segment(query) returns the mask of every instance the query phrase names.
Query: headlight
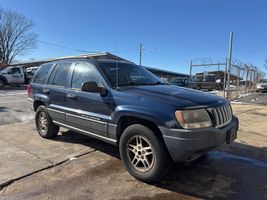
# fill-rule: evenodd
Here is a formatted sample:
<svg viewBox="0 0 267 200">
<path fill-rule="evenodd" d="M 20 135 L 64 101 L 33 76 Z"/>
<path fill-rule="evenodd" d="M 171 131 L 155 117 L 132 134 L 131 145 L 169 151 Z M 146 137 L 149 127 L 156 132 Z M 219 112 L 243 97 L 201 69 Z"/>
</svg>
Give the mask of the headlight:
<svg viewBox="0 0 267 200">
<path fill-rule="evenodd" d="M 261 84 L 257 84 L 257 88 L 262 88 L 262 85 Z"/>
<path fill-rule="evenodd" d="M 206 110 L 204 109 L 199 109 L 195 110 L 179 110 L 175 112 L 175 115 L 177 120 L 183 128 L 188 129 L 202 128 L 211 127 L 212 125 L 211 119 L 210 118 Z"/>
</svg>

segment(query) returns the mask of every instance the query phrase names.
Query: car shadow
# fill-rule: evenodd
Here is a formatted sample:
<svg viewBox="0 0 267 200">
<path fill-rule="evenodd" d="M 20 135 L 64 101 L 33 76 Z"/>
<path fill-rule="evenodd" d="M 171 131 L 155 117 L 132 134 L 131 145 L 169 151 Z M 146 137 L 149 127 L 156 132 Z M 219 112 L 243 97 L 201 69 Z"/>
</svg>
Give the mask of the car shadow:
<svg viewBox="0 0 267 200">
<path fill-rule="evenodd" d="M 104 153 L 108 154 L 120 160 L 119 151 L 117 147 L 99 140 L 92 138 L 76 132 L 69 130 L 66 131 L 59 131 L 62 133 L 57 136 L 57 137 L 52 139 L 52 140 L 60 142 L 63 142 L 77 144 L 81 144 L 100 151 Z"/>
<path fill-rule="evenodd" d="M 177 199 L 180 194 L 187 195 L 198 198 L 211 199 L 264 199 L 267 195 L 266 184 L 267 186 L 267 158 L 266 160 L 267 151 L 266 147 L 261 148 L 239 143 L 234 143 L 231 145 L 223 145 L 207 154 L 207 156 L 193 162 L 174 164 L 162 181 L 151 185 L 170 191 L 172 195 L 167 199 Z M 82 144 L 114 157 L 120 159 L 118 148 L 112 145 L 103 142 L 80 134 L 72 131 L 63 131 L 61 135 L 59 135 L 54 140 L 62 142 Z"/>
<path fill-rule="evenodd" d="M 22 90 L 26 91 L 27 89 L 27 85 L 25 84 L 21 84 L 23 85 L 6 85 L 5 88 L 1 89 L 2 90 Z"/>
<path fill-rule="evenodd" d="M 10 109 L 7 107 L 0 107 L 0 112 L 8 112 Z"/>
</svg>

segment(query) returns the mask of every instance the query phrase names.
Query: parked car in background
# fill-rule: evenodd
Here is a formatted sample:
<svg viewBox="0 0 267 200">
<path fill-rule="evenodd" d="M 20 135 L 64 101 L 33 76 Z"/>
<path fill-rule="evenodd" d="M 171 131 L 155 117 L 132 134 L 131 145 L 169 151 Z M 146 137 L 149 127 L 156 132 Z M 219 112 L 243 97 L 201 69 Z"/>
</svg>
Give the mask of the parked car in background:
<svg viewBox="0 0 267 200">
<path fill-rule="evenodd" d="M 29 83 L 30 82 L 31 82 L 32 79 L 37 70 L 38 70 L 39 66 L 34 66 L 36 67 L 30 67 L 26 68 L 25 73 Z"/>
<path fill-rule="evenodd" d="M 267 79 L 261 79 L 257 85 L 256 87 L 256 91 L 259 92 L 263 91 L 267 91 Z"/>
<path fill-rule="evenodd" d="M 40 67 L 28 87 L 28 96 L 36 113 L 35 122 L 39 135 L 44 138 L 52 138 L 57 136 L 60 127 L 64 127 L 118 146 L 121 159 L 129 173 L 138 179 L 147 182 L 152 182 L 160 180 L 168 170 L 171 162 L 183 162 L 195 160 L 207 152 L 221 144 L 225 143 L 230 144 L 236 139 L 239 123 L 237 118 L 233 115 L 230 102 L 221 97 L 202 92 L 166 84 L 144 68 L 131 62 L 99 59 L 67 59 L 45 64 Z"/>
<path fill-rule="evenodd" d="M 19 84 L 26 84 L 30 82 L 32 78 L 36 71 L 37 71 L 38 67 L 34 67 L 28 68 L 27 69 L 23 66 L 18 66 L 14 67 L 7 67 L 1 71 L 0 72 L 0 89 L 4 88 L 6 85 Z"/>
<path fill-rule="evenodd" d="M 210 75 L 206 75 L 208 76 L 193 76 L 188 83 L 188 87 L 193 89 L 202 90 L 221 90 L 223 89 L 223 83 L 220 79 L 216 79 L 216 76 Z"/>
<path fill-rule="evenodd" d="M 188 78 L 180 77 L 179 77 L 172 79 L 169 83 L 169 84 L 178 86 L 183 87 L 187 87 L 188 85 Z"/>
</svg>

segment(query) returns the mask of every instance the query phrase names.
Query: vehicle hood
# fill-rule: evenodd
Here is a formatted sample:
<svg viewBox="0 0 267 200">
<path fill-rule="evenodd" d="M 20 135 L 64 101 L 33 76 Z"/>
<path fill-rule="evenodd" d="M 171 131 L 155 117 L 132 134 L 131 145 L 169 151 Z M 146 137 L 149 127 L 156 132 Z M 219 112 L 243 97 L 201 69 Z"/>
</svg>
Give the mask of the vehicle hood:
<svg viewBox="0 0 267 200">
<path fill-rule="evenodd" d="M 267 86 L 267 83 L 263 82 L 264 83 L 257 83 L 262 86 Z"/>
<path fill-rule="evenodd" d="M 138 96 L 140 100 L 141 99 L 147 99 L 151 100 L 150 104 L 153 104 L 153 101 L 167 101 L 168 104 L 177 105 L 175 106 L 183 108 L 200 107 L 211 107 L 226 103 L 229 101 L 219 96 L 217 96 L 209 93 L 191 89 L 187 88 L 170 85 L 156 85 L 154 86 L 138 86 L 125 89 L 124 90 L 124 91 L 132 96 Z"/>
</svg>

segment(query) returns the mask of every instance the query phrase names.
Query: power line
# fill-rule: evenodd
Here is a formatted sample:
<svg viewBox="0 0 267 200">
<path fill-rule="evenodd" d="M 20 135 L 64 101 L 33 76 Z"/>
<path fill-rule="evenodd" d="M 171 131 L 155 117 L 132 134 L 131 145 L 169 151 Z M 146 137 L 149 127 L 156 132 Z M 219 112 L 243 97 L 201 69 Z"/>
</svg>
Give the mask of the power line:
<svg viewBox="0 0 267 200">
<path fill-rule="evenodd" d="M 96 53 L 96 52 L 84 50 L 79 49 L 65 46 L 58 44 L 53 43 L 40 40 L 37 41 L 39 42 L 47 45 L 54 46 L 60 48 L 62 48 L 76 51 L 84 53 Z"/>
<path fill-rule="evenodd" d="M 40 40 L 36 40 L 39 42 L 47 45 L 54 46 L 59 48 L 70 49 L 68 50 L 73 50 L 84 53 L 98 53 L 95 51 L 91 51 L 79 49 L 75 48 L 62 45 L 54 43 L 44 41 Z M 126 49 L 128 50 L 113 51 L 115 50 L 108 51 L 111 52 L 116 53 L 118 52 L 123 53 L 132 52 L 136 52 L 140 50 L 137 49 Z"/>
</svg>

